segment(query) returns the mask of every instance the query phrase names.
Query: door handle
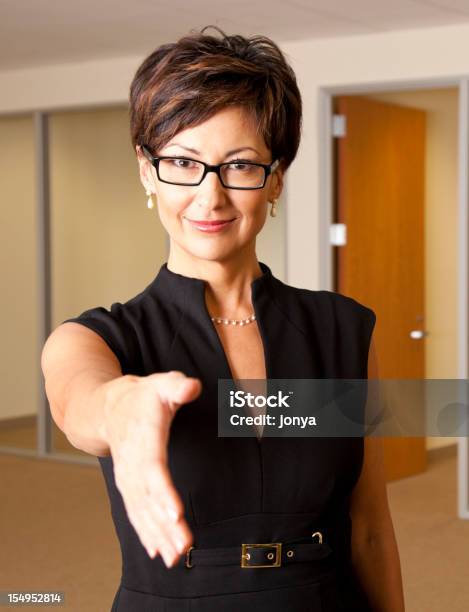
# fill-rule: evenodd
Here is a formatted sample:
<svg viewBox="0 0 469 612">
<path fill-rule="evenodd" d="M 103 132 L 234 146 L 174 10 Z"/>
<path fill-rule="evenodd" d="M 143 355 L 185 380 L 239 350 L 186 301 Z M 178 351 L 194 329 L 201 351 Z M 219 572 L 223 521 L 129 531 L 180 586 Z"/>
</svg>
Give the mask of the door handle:
<svg viewBox="0 0 469 612">
<path fill-rule="evenodd" d="M 429 332 L 425 330 L 420 330 L 416 329 L 418 330 L 411 330 L 409 336 L 413 339 L 421 339 L 426 336 L 428 336 Z"/>
</svg>

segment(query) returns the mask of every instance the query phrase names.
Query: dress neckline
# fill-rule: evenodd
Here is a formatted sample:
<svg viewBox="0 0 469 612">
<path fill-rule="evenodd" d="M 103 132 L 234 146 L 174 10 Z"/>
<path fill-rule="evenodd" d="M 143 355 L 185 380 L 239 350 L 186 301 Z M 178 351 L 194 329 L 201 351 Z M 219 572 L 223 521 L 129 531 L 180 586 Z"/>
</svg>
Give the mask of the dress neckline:
<svg viewBox="0 0 469 612">
<path fill-rule="evenodd" d="M 208 283 L 205 279 L 184 275 L 173 271 L 168 268 L 167 261 L 161 266 L 157 275 L 150 285 L 150 291 L 156 291 L 160 296 L 164 297 L 165 301 L 173 304 L 183 310 L 190 309 L 192 312 L 196 306 L 200 306 L 202 299 L 205 306 L 205 288 Z M 273 275 L 270 268 L 266 263 L 258 262 L 263 274 L 251 281 L 251 296 L 254 303 L 262 291 L 271 287 Z"/>
<path fill-rule="evenodd" d="M 172 305 L 177 309 L 181 316 L 179 330 L 189 325 L 192 331 L 197 327 L 207 340 L 210 352 L 206 357 L 213 361 L 213 372 L 220 379 L 236 380 L 231 369 L 223 344 L 206 306 L 205 295 L 206 280 L 177 273 L 169 269 L 166 261 L 161 267 L 156 277 L 150 286 L 150 291 L 157 293 L 160 300 Z M 274 279 L 270 267 L 263 262 L 258 261 L 263 274 L 251 281 L 251 299 L 262 343 L 265 369 L 267 381 L 273 375 L 272 364 L 271 343 L 268 336 L 268 319 L 272 314 L 273 303 Z M 258 437 L 256 428 L 249 426 L 257 443 L 261 445 L 267 439 L 262 436 Z"/>
</svg>

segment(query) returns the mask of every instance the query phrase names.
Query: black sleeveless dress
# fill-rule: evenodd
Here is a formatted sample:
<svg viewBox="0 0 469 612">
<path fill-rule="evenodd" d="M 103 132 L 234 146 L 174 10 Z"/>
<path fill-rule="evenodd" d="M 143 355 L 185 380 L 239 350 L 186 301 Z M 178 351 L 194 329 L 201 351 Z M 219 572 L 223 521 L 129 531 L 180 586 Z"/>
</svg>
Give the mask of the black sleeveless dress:
<svg viewBox="0 0 469 612">
<path fill-rule="evenodd" d="M 165 262 L 152 282 L 139 294 L 125 303 L 113 303 L 109 310 L 96 306 L 71 319 L 94 330 L 106 341 L 120 361 L 123 374 L 147 375 L 161 371 L 178 370 L 202 380 L 203 388 L 200 397 L 178 410 L 171 427 L 168 451 L 169 470 L 185 507 L 185 516 L 194 537 L 194 548 L 232 547 L 247 543 L 283 542 L 309 536 L 318 528 L 326 529 L 329 554 L 314 560 L 266 568 L 246 568 L 236 565 L 167 568 L 159 555 L 151 560 L 127 517 L 123 500 L 114 482 L 112 457 L 99 457 L 110 501 L 111 512 L 122 553 L 122 578 L 111 610 L 119 612 L 236 612 L 247 609 L 259 612 L 366 612 L 371 609 L 350 563 L 351 520 L 349 514 L 350 494 L 359 477 L 363 460 L 363 438 L 218 437 L 217 432 L 217 380 L 233 378 L 224 349 L 205 305 L 205 281 L 170 271 Z M 259 262 L 263 275 L 251 282 L 252 300 L 264 348 L 267 378 L 335 378 L 366 379 L 369 346 L 375 322 L 375 312 L 349 297 L 329 291 L 314 291 L 288 286 L 275 277 L 266 264 Z"/>
</svg>

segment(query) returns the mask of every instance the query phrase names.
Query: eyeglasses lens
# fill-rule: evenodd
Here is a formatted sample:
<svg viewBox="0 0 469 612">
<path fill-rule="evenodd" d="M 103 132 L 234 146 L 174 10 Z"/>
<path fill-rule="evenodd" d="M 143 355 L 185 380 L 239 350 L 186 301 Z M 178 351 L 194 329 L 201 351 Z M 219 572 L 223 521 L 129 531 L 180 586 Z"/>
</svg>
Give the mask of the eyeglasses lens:
<svg viewBox="0 0 469 612">
<path fill-rule="evenodd" d="M 161 180 L 176 184 L 191 184 L 195 185 L 199 183 L 204 173 L 204 168 L 203 164 L 191 160 L 180 158 L 172 158 L 168 159 L 161 159 L 159 165 L 159 172 Z M 263 167 L 245 162 L 234 162 L 221 165 L 221 176 L 226 187 L 254 188 L 263 185 L 265 176 L 265 172 Z"/>
</svg>

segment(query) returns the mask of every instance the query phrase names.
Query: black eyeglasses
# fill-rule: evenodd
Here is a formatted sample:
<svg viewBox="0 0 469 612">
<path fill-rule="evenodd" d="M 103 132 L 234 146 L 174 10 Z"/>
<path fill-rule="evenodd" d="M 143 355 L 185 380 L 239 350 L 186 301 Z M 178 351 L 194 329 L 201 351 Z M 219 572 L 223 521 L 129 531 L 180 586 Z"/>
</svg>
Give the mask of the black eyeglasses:
<svg viewBox="0 0 469 612">
<path fill-rule="evenodd" d="M 156 169 L 158 179 L 163 182 L 175 185 L 196 186 L 202 182 L 208 172 L 216 172 L 224 188 L 250 190 L 263 188 L 268 176 L 275 171 L 279 164 L 279 159 L 269 164 L 263 164 L 239 160 L 229 162 L 216 165 L 212 165 L 186 157 L 163 156 L 157 157 L 152 156 L 145 144 L 141 146 L 142 152 Z"/>
</svg>

